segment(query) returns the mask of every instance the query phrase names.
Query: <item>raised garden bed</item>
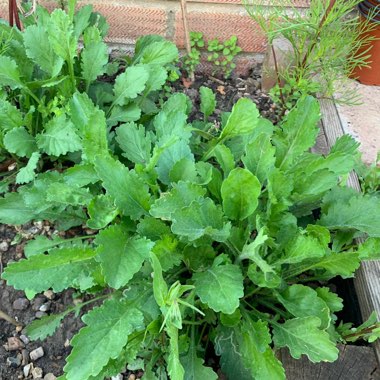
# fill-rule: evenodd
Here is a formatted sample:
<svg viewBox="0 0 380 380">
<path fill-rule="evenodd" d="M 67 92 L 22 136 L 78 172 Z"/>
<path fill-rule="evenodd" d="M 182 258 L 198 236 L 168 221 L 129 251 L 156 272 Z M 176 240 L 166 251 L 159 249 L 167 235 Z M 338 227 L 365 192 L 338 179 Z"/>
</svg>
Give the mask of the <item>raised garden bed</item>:
<svg viewBox="0 0 380 380">
<path fill-rule="evenodd" d="M 43 374 L 60 374 L 70 351 L 69 341 L 84 324 L 73 316 L 68 316 L 54 335 L 41 342 L 30 342 L 25 336 L 25 330 L 16 329 L 11 323 L 0 319 L 0 379 L 9 380 L 24 378 L 30 378 L 34 366 L 42 369 Z M 361 378 L 371 380 L 380 379 L 378 362 L 371 346 L 340 346 L 340 358 L 336 363 L 312 364 L 307 359 L 297 360 L 292 358 L 287 350 L 281 350 L 279 354 L 289 380 L 297 380 L 304 378 L 323 380 L 330 378 L 340 380 Z M 260 67 L 258 66 L 248 78 L 235 78 L 228 81 L 212 77 L 197 75 L 194 85 L 187 89 L 178 84 L 174 84 L 175 90 L 185 92 L 197 106 L 190 117 L 196 121 L 201 115 L 199 108 L 199 88 L 203 85 L 213 89 L 217 96 L 216 118 L 223 111 L 230 111 L 234 103 L 242 97 L 248 97 L 256 103 L 264 116 L 277 121 L 276 108 L 267 95 L 260 92 Z M 6 285 L 5 280 L 0 280 L 0 308 L 24 325 L 51 313 L 58 313 L 78 302 L 85 302 L 87 298 L 77 297 L 72 290 L 58 294 L 48 291 L 29 302 L 25 297 L 24 293 Z M 3 225 L 0 231 L 2 244 L 1 261 L 2 269 L 10 262 L 23 258 L 23 248 L 26 242 L 40 235 L 50 236 L 56 232 L 52 224 L 39 222 L 26 225 L 16 229 Z M 363 263 L 356 276 L 355 285 L 364 319 L 368 318 L 373 310 L 379 310 L 379 276 L 377 275 L 379 268 L 379 262 Z M 333 101 L 321 101 L 322 118 L 321 127 L 317 142 L 312 151 L 327 154 L 336 139 L 344 134 Z M 9 351 L 5 350 L 10 337 L 16 337 L 21 346 Z M 29 354 L 40 347 L 43 347 L 43 356 L 34 361 L 30 360 Z M 87 232 L 74 229 L 60 235 L 68 239 Z M 125 371 L 123 379 L 140 378 L 144 372 Z M 359 190 L 357 177 L 353 174 L 350 180 L 353 187 Z M 25 377 L 23 369 L 29 363 L 29 377 Z M 378 345 L 374 351 L 379 354 Z M 347 309 L 356 305 L 346 305 Z M 360 316 L 356 319 L 360 322 Z"/>
<path fill-rule="evenodd" d="M 2 185 L 8 194 L 0 200 L 0 216 L 7 224 L 24 225 L 16 230 L 4 225 L 1 261 L 3 278 L 17 289 L 25 290 L 31 302 L 1 281 L 1 303 L 4 348 L 0 376 L 9 379 L 60 375 L 65 358 L 67 379 L 83 380 L 106 377 L 183 380 L 185 368 L 191 378 L 285 379 L 302 378 L 307 371 L 339 373 L 342 379 L 354 376 L 360 369 L 352 367 L 352 355 L 366 357 L 365 376 L 376 379 L 378 372 L 374 354 L 369 346 L 345 348 L 337 343 L 363 337 L 369 340 L 377 338 L 376 317 L 357 330 L 338 323 L 345 320 L 339 283 L 334 284 L 333 277 L 351 277 L 362 259 L 378 257 L 371 244 L 377 244 L 376 219 L 369 220 L 365 205 L 372 214 L 379 206 L 375 197 L 364 196 L 338 185 L 355 165 L 357 144 L 351 137 L 343 137 L 332 103 L 322 102 L 323 123 L 314 148 L 320 107 L 314 97 L 303 96 L 285 117 L 259 88 L 259 73 L 227 82 L 223 79 L 203 76 L 188 89 L 166 81 L 175 71 L 172 64 L 178 54 L 175 46 L 159 37 L 146 37 L 137 43 L 135 57 L 122 60 L 122 67 L 108 63 L 107 48 L 101 40 L 106 30 L 103 20 L 86 8 L 75 21 L 62 11 L 41 15 L 48 24 L 27 29 L 26 38 L 16 34 L 18 55 L 24 39 L 27 55 L 19 63 L 21 75 L 13 55 L 0 57 L 6 90 L 2 102 L 5 112 L 12 115 L 12 128 L 4 130 L 4 145 L 14 155 L 5 166 L 17 180 Z M 356 286 L 364 319 L 374 310 L 379 312 L 378 279 L 369 273 L 379 270 L 376 262 L 363 264 Z M 295 365 L 283 347 L 288 347 L 294 359 L 306 355 L 314 362 L 341 360 L 326 366 Z M 34 49 L 42 42 L 33 40 L 37 31 L 49 46 L 52 60 L 42 60 Z M 45 79 L 39 68 L 31 73 L 22 65 L 29 59 L 53 76 L 62 70 L 60 79 Z M 63 322 L 57 334 L 42 344 L 29 342 L 28 336 L 35 339 L 52 335 Z M 358 248 L 353 238 L 367 234 L 372 238 Z M 84 314 L 85 327 L 72 339 L 82 322 L 72 314 Z M 105 72 L 112 74 L 116 82 L 96 79 Z M 84 50 L 75 48 L 84 29 Z M 54 223 L 32 221 L 51 219 L 62 232 L 57 233 Z M 284 368 L 271 349 L 276 346 Z M 25 331 L 14 318 L 25 324 L 33 322 Z M 351 176 L 351 186 L 359 186 Z"/>
</svg>

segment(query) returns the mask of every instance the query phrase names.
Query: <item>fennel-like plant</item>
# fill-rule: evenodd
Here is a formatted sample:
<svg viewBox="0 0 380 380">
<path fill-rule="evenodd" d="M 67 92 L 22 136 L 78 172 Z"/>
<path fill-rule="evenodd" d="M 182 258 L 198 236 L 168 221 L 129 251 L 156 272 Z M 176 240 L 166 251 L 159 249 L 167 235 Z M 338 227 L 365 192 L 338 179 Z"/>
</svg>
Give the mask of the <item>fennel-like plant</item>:
<svg viewBox="0 0 380 380">
<path fill-rule="evenodd" d="M 312 0 L 309 9 L 300 9 L 295 7 L 290 0 L 280 0 L 277 6 L 268 7 L 265 1 L 244 0 L 247 11 L 254 21 L 257 22 L 266 35 L 270 45 L 277 38 L 284 38 L 291 44 L 289 51 L 288 65 L 277 66 L 276 73 L 278 81 L 277 92 L 283 106 L 289 109 L 289 99 L 294 98 L 294 93 L 298 91 L 305 95 L 318 93 L 323 97 L 331 97 L 340 102 L 354 104 L 358 102 L 358 95 L 351 91 L 341 90 L 345 79 L 351 76 L 355 68 L 367 65 L 368 49 L 361 53 L 362 49 L 370 43 L 372 37 L 363 37 L 364 32 L 373 28 L 370 23 L 361 21 L 358 16 L 353 10 L 361 0 Z M 280 83 L 284 81 L 292 84 L 290 89 L 281 89 Z M 305 81 L 309 84 L 305 87 Z"/>
</svg>

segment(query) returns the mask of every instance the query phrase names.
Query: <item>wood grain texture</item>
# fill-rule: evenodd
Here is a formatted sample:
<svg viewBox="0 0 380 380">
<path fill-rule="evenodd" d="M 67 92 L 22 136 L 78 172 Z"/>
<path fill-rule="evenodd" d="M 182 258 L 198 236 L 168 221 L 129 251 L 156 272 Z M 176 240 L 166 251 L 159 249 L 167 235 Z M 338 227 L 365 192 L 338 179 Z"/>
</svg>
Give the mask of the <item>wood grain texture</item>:
<svg viewBox="0 0 380 380">
<path fill-rule="evenodd" d="M 315 145 L 311 148 L 311 152 L 313 153 L 326 155 L 328 154 L 330 149 L 329 149 L 324 131 L 322 123 L 321 122 L 319 126 L 320 130 L 319 133 L 317 137 Z"/>
<path fill-rule="evenodd" d="M 291 357 L 287 349 L 280 349 L 279 356 L 285 368 L 287 380 L 380 380 L 380 373 L 374 353 L 371 347 L 347 345 L 338 345 L 340 353 L 339 358 L 335 363 L 321 363 L 313 364 L 304 356 L 297 360 Z"/>
<path fill-rule="evenodd" d="M 354 280 L 355 288 L 358 298 L 363 319 L 367 319 L 374 310 L 380 318 L 380 260 L 364 261 L 357 272 Z M 333 100 L 320 100 L 323 130 L 327 143 L 328 147 L 330 147 L 335 143 L 336 139 L 343 135 L 344 133 L 340 118 Z M 360 186 L 358 178 L 356 174 L 352 172 L 348 180 L 348 185 L 360 192 Z M 374 345 L 374 347 L 378 362 L 380 363 L 380 343 L 378 340 Z"/>
</svg>

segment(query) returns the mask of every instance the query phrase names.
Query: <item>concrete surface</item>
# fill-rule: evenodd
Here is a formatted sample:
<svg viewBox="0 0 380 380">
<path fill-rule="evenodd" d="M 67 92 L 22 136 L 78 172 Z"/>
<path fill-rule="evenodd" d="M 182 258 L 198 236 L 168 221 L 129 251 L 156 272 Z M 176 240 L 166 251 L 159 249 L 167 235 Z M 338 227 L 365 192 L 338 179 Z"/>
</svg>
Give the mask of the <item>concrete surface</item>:
<svg viewBox="0 0 380 380">
<path fill-rule="evenodd" d="M 380 150 L 380 86 L 369 86 L 361 84 L 351 79 L 347 85 L 351 89 L 356 89 L 361 99 L 362 104 L 353 106 L 343 105 L 338 105 L 337 107 L 343 126 L 347 132 L 356 138 L 361 144 L 360 149 L 362 153 L 363 161 L 368 164 L 373 163 L 376 159 L 377 154 Z"/>
</svg>

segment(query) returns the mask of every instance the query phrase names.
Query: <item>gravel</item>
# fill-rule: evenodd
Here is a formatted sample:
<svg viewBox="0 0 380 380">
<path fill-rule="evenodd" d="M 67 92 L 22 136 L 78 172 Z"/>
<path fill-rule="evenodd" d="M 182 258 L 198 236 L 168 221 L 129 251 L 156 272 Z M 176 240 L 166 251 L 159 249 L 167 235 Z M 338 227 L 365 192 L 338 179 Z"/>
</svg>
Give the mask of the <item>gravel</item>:
<svg viewBox="0 0 380 380">
<path fill-rule="evenodd" d="M 42 347 L 38 347 L 38 348 L 30 352 L 30 359 L 33 361 L 35 361 L 44 356 L 44 351 Z"/>
</svg>

